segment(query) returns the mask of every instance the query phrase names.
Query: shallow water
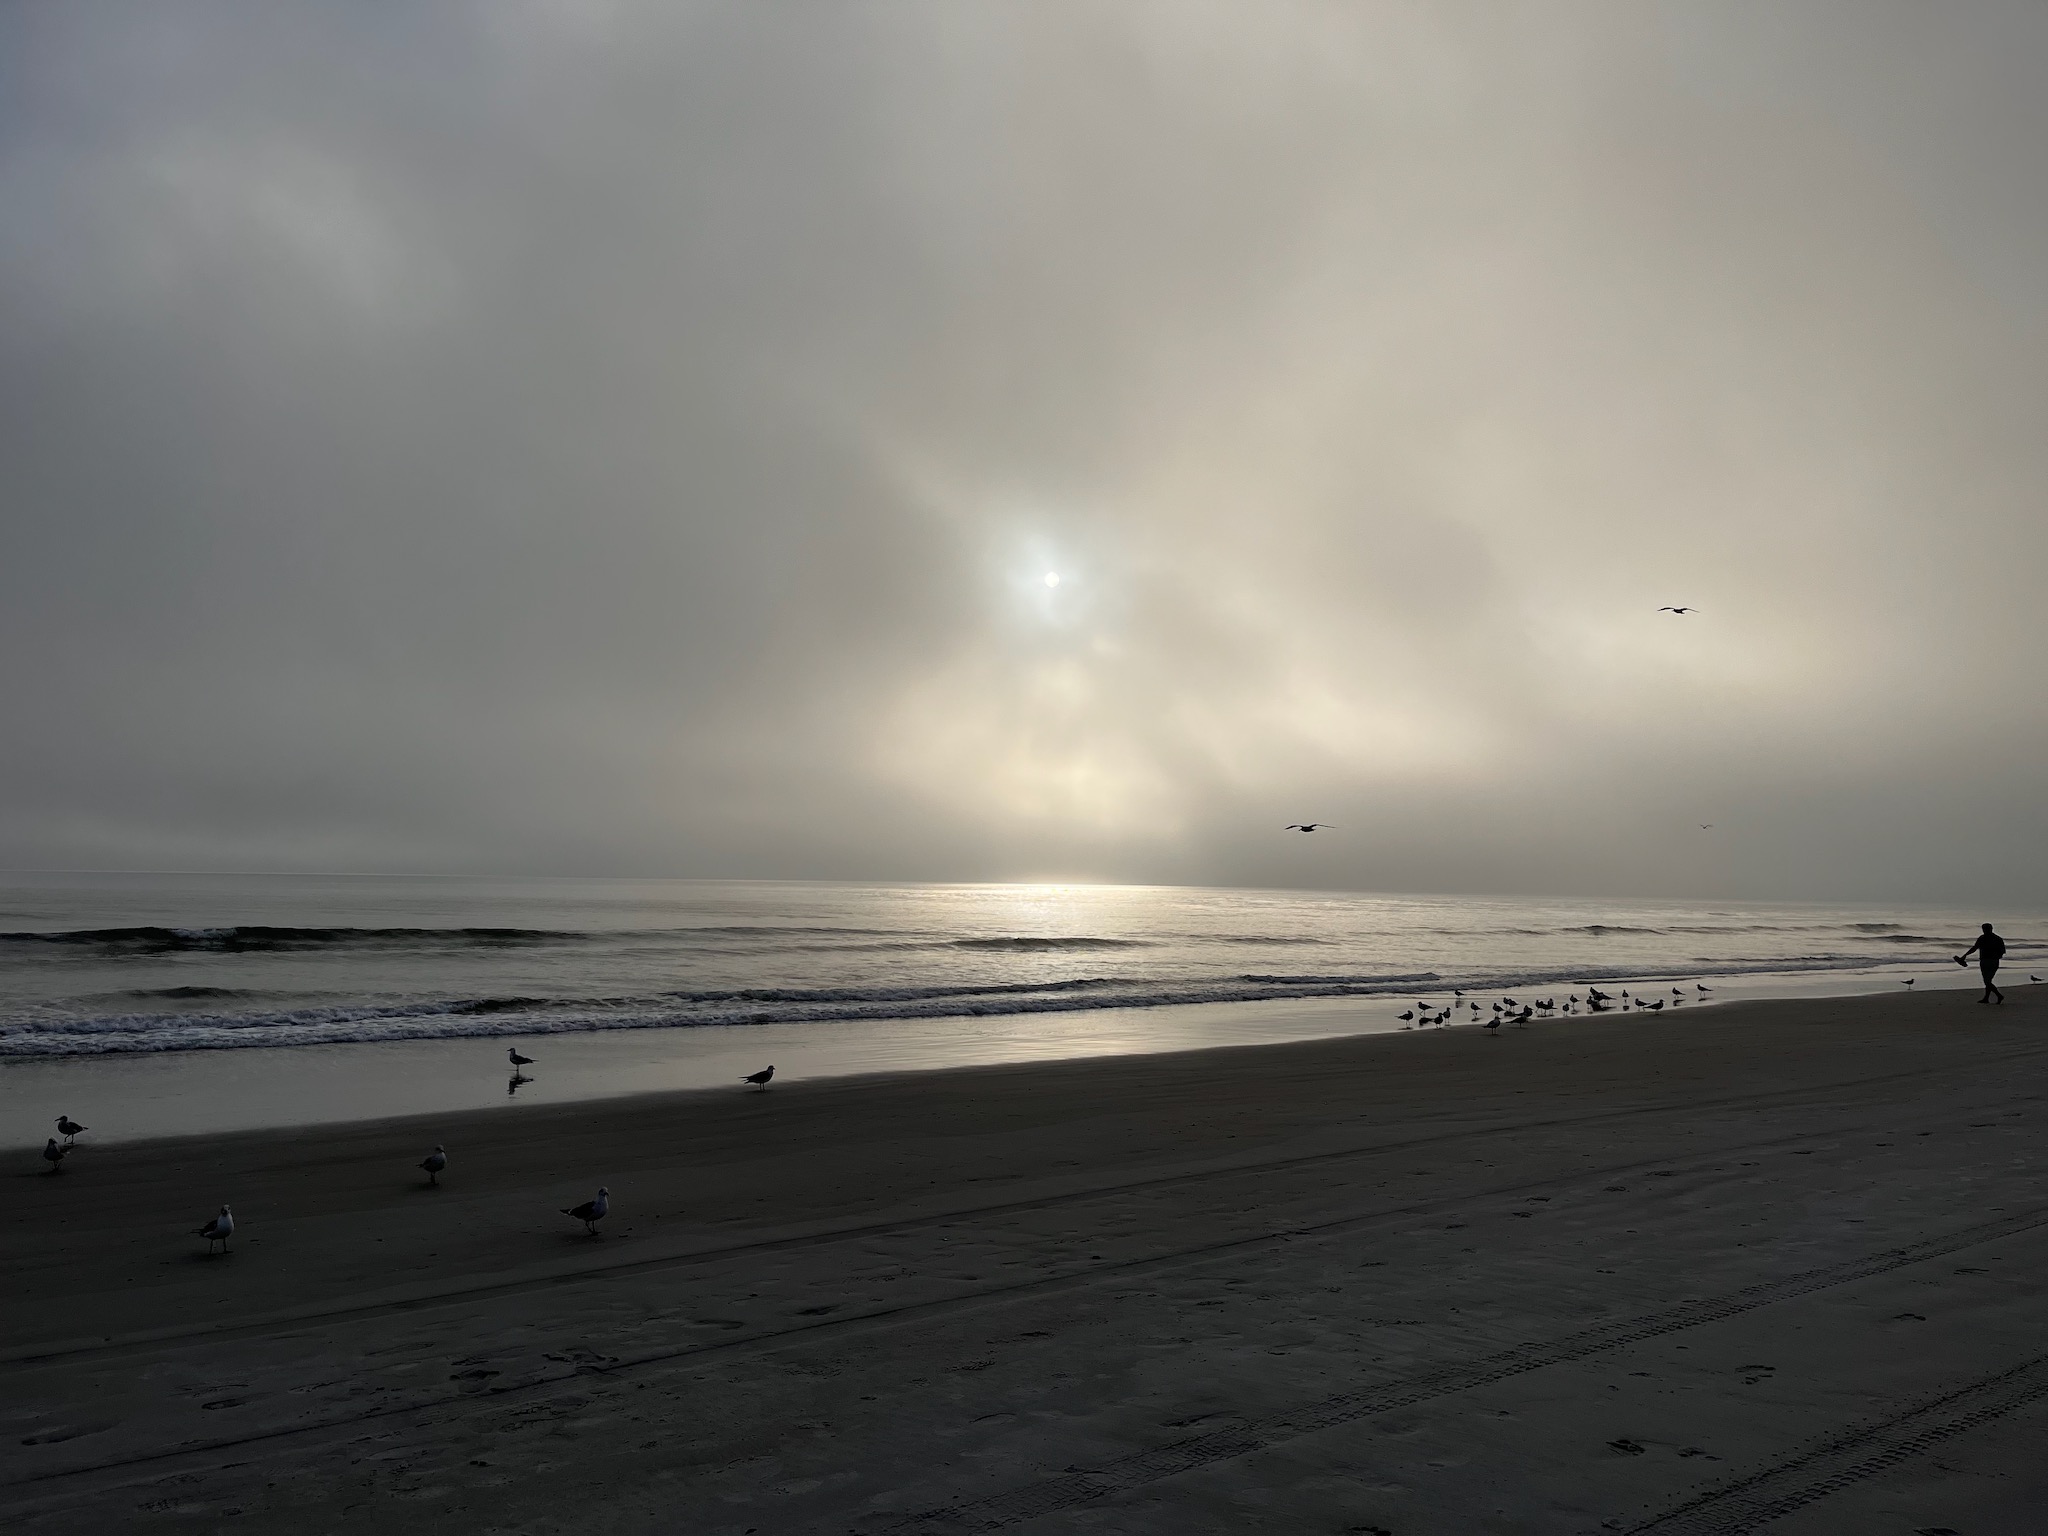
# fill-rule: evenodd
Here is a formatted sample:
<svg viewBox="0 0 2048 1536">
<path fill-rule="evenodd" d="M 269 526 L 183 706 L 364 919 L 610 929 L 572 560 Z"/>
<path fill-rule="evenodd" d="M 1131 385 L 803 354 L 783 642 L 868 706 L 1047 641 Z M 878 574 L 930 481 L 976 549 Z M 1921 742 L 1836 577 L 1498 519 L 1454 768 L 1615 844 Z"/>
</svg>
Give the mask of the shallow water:
<svg viewBox="0 0 2048 1536">
<path fill-rule="evenodd" d="M 615 1030 L 787 1025 L 855 1032 L 883 1020 L 975 1020 L 1157 1009 L 1182 1005 L 1415 995 L 1425 990 L 1563 988 L 1587 982 L 1886 975 L 1903 968 L 1948 971 L 1980 914 L 1921 908 L 1408 896 L 1193 888 L 150 875 L 9 877 L 0 884 L 0 1060 L 460 1038 L 508 1039 Z M 2048 922 L 1994 913 L 2013 944 L 2013 972 L 2044 964 Z"/>
</svg>

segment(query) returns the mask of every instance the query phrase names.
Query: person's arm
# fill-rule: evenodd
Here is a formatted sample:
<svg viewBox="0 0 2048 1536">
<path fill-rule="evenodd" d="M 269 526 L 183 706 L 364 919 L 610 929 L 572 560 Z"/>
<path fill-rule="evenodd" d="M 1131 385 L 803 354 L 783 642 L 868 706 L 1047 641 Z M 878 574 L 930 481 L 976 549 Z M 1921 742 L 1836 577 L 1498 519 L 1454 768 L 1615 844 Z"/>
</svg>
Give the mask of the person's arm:
<svg viewBox="0 0 2048 1536">
<path fill-rule="evenodd" d="M 1976 953 L 1983 941 L 1981 937 L 1969 946 L 1958 958 L 1961 960 L 1967 960 L 1971 955 Z"/>
</svg>

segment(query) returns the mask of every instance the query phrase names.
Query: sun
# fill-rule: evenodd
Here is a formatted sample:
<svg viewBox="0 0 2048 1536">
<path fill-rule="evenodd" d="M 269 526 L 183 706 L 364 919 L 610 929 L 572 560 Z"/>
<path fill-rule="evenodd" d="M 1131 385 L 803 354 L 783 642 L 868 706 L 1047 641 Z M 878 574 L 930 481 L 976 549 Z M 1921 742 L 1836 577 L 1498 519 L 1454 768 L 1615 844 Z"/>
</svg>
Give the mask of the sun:
<svg viewBox="0 0 2048 1536">
<path fill-rule="evenodd" d="M 1044 584 L 1048 589 L 1056 588 L 1060 585 L 1061 577 L 1057 572 L 1047 572 L 1043 578 Z"/>
</svg>

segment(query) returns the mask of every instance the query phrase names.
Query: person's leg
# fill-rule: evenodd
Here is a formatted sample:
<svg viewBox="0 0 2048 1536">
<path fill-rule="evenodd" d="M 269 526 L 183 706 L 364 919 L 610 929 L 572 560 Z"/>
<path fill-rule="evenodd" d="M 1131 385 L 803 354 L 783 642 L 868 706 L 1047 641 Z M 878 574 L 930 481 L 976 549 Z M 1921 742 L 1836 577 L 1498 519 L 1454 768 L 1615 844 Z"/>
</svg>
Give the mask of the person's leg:
<svg viewBox="0 0 2048 1536">
<path fill-rule="evenodd" d="M 1980 1001 L 1990 1003 L 1995 993 L 1998 1003 L 2003 1003 L 2003 993 L 1996 986 L 1994 977 L 1998 968 L 1998 961 L 1989 960 L 1982 963 L 1980 968 L 1986 991 Z"/>
</svg>

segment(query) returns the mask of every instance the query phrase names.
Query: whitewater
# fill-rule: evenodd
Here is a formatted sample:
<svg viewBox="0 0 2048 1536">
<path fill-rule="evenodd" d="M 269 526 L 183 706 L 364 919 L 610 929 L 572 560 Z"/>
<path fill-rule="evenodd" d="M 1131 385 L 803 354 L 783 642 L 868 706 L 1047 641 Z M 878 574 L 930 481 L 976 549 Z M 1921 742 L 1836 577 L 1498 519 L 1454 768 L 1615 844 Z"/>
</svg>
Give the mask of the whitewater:
<svg viewBox="0 0 2048 1536">
<path fill-rule="evenodd" d="M 0 877 L 0 1060 L 762 1023 L 854 1028 L 869 1020 L 982 1018 L 1192 1004 L 1352 997 L 1398 999 L 1465 991 L 1826 976 L 1869 977 L 1948 967 L 1980 920 L 1996 920 L 2014 945 L 2008 964 L 2019 975 L 2048 956 L 2039 915 L 1943 908 L 1433 896 L 1078 885 L 869 885 L 816 883 L 149 875 Z"/>
</svg>

